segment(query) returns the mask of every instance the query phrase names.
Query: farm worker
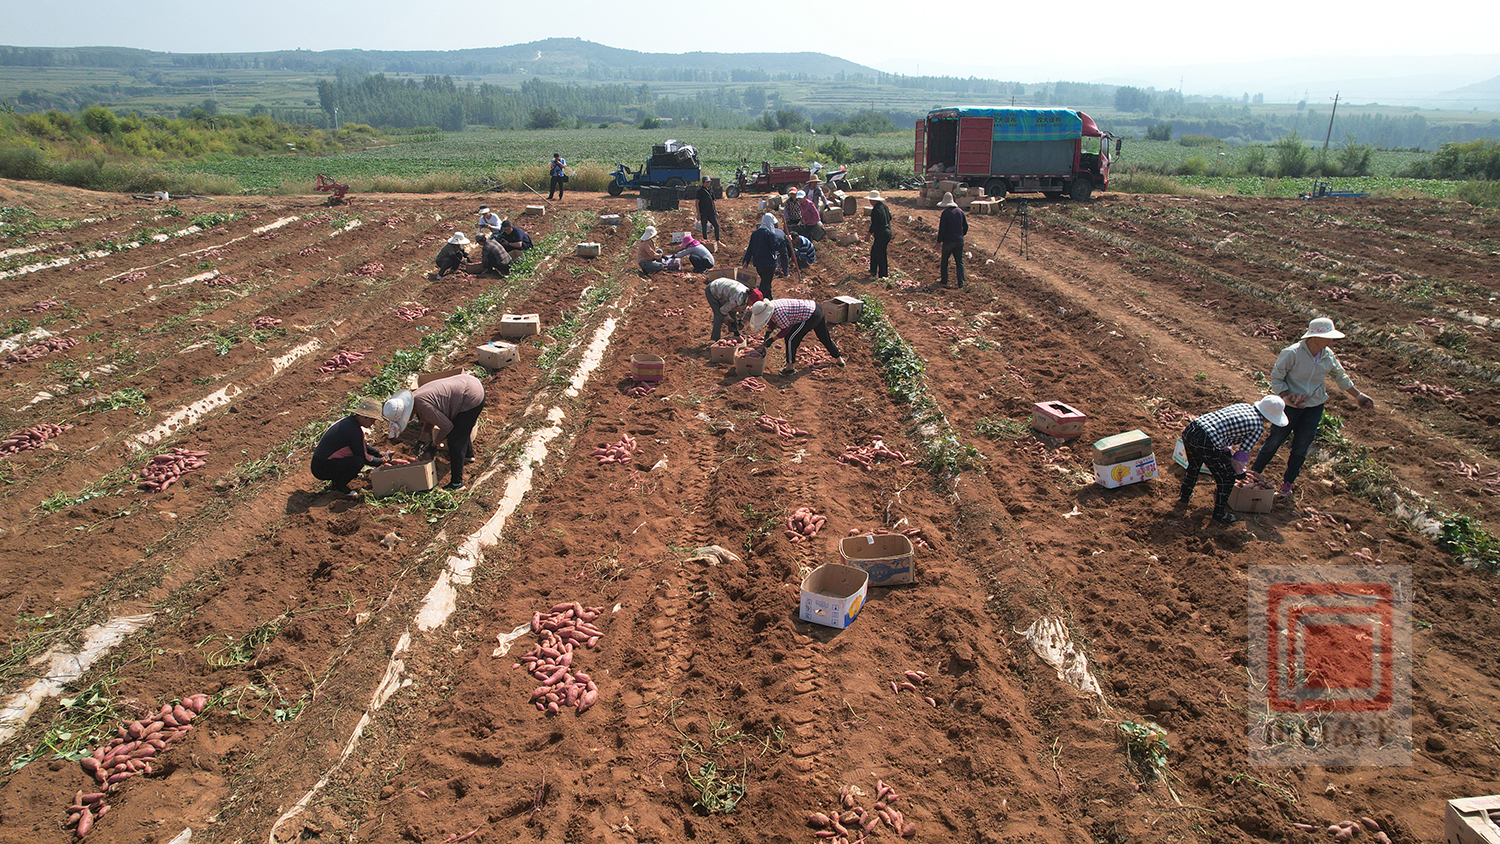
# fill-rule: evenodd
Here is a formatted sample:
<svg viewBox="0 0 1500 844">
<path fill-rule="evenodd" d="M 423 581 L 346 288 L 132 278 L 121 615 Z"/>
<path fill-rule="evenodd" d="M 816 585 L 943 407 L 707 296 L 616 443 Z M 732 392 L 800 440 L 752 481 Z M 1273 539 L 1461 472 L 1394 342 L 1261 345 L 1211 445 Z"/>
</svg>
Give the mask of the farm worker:
<svg viewBox="0 0 1500 844">
<path fill-rule="evenodd" d="M 812 241 L 805 236 L 798 234 L 789 237 L 799 270 L 805 268 L 813 264 L 816 258 L 816 249 Z"/>
<path fill-rule="evenodd" d="M 1277 426 L 1288 426 L 1284 399 L 1275 395 L 1267 395 L 1253 404 L 1239 403 L 1199 416 L 1186 426 L 1182 438 L 1187 457 L 1187 465 L 1178 502 L 1179 507 L 1188 504 L 1202 466 L 1207 465 L 1216 482 L 1214 520 L 1227 524 L 1240 521 L 1242 517 L 1229 511 L 1228 502 L 1236 479 L 1244 476 L 1244 468 L 1249 459 L 1248 452 L 1262 436 L 1265 421 Z"/>
<path fill-rule="evenodd" d="M 481 234 L 476 238 L 481 248 L 480 263 L 466 265 L 465 271 L 473 275 L 479 275 L 492 271 L 501 277 L 508 275 L 510 265 L 513 260 L 509 252 L 501 246 L 498 236 L 494 237 L 485 234 Z"/>
<path fill-rule="evenodd" d="M 479 210 L 479 216 L 477 234 L 486 234 L 496 232 L 501 228 L 502 222 L 498 215 L 493 212 L 489 206 L 482 206 Z"/>
<path fill-rule="evenodd" d="M 519 257 L 521 252 L 533 248 L 534 244 L 528 233 L 512 224 L 509 220 L 503 220 L 499 232 L 499 238 L 503 246 L 514 257 Z"/>
<path fill-rule="evenodd" d="M 825 231 L 821 223 L 821 215 L 817 203 L 804 191 L 797 191 L 798 201 L 801 207 L 800 212 L 801 225 L 796 229 L 797 233 L 804 236 L 813 241 L 822 241 L 825 237 Z"/>
<path fill-rule="evenodd" d="M 774 301 L 761 300 L 752 306 L 750 320 L 750 330 L 757 332 L 764 330 L 763 346 L 768 349 L 774 340 L 785 338 L 786 365 L 781 371 L 781 375 L 791 375 L 795 370 L 796 352 L 802 340 L 809 331 L 813 331 L 840 368 L 846 365 L 839 349 L 829 333 L 825 315 L 820 304 L 812 300 L 790 299 L 779 299 Z"/>
<path fill-rule="evenodd" d="M 552 199 L 554 191 L 558 200 L 562 199 L 564 188 L 567 178 L 564 172 L 567 163 L 558 153 L 554 153 L 549 169 L 550 174 L 549 193 L 548 200 Z"/>
<path fill-rule="evenodd" d="M 812 175 L 804 188 L 809 200 L 813 202 L 820 209 L 830 208 L 832 204 L 821 189 L 821 181 L 818 176 Z"/>
<path fill-rule="evenodd" d="M 757 289 L 748 288 L 731 278 L 720 278 L 709 281 L 705 286 L 705 293 L 713 318 L 711 341 L 716 342 L 720 339 L 722 326 L 727 321 L 732 332 L 738 337 L 741 333 L 741 329 L 747 309 L 763 299 L 762 293 Z"/>
<path fill-rule="evenodd" d="M 754 266 L 760 278 L 759 288 L 766 300 L 772 299 L 772 280 L 779 267 L 785 274 L 789 270 L 791 259 L 789 242 L 785 234 L 778 229 L 775 216 L 767 212 L 762 217 L 759 226 L 751 234 L 747 248 L 742 259 L 742 266 Z"/>
<path fill-rule="evenodd" d="M 387 456 L 369 447 L 365 435 L 365 428 L 372 428 L 382 417 L 380 403 L 372 398 L 361 401 L 347 416 L 332 425 L 319 440 L 311 458 L 311 472 L 315 478 L 330 482 L 331 491 L 352 498 L 358 494 L 347 486 L 367 466 L 379 466 L 387 462 Z"/>
<path fill-rule="evenodd" d="M 714 266 L 715 260 L 714 256 L 703 243 L 699 241 L 690 233 L 685 233 L 682 243 L 683 248 L 672 256 L 680 260 L 685 258 L 690 261 L 695 272 L 706 272 Z"/>
<path fill-rule="evenodd" d="M 941 248 L 941 285 L 948 287 L 948 265 L 950 257 L 954 259 L 956 266 L 957 287 L 963 287 L 965 283 L 964 256 L 964 238 L 969 230 L 965 212 L 957 205 L 951 192 L 946 192 L 938 207 L 945 209 L 941 213 L 937 239 Z"/>
<path fill-rule="evenodd" d="M 801 224 L 802 205 L 800 200 L 804 192 L 794 189 L 789 189 L 783 209 L 785 220 L 785 232 L 790 233 L 797 231 Z"/>
<path fill-rule="evenodd" d="M 1285 401 L 1289 424 L 1273 427 L 1255 459 L 1253 466 L 1254 472 L 1261 473 L 1290 436 L 1292 443 L 1280 495 L 1290 495 L 1318 429 L 1328 395 L 1325 382 L 1330 375 L 1336 384 L 1366 409 L 1374 406 L 1373 399 L 1357 389 L 1330 347 L 1332 341 L 1345 337 L 1329 318 L 1317 318 L 1310 322 L 1307 330 L 1298 342 L 1282 350 L 1273 367 L 1270 377 L 1271 388 Z"/>
<path fill-rule="evenodd" d="M 636 258 L 641 272 L 647 276 L 666 269 L 663 252 L 655 246 L 654 239 L 658 233 L 654 226 L 647 226 L 641 235 L 638 241 Z"/>
<path fill-rule="evenodd" d="M 872 204 L 869 209 L 870 215 L 869 233 L 872 237 L 870 256 L 870 275 L 886 279 L 889 275 L 887 249 L 893 235 L 892 224 L 892 216 L 883 198 L 878 190 L 871 190 L 867 197 Z"/>
<path fill-rule="evenodd" d="M 414 415 L 423 423 L 419 439 L 430 430 L 430 438 L 422 450 L 424 455 L 435 454 L 439 443 L 447 440 L 451 477 L 446 489 L 455 490 L 463 488 L 463 465 L 473 458 L 472 431 L 485 404 L 484 384 L 471 373 L 460 374 L 431 381 L 412 391 L 402 390 L 383 404 L 382 416 L 389 424 L 389 437 L 394 440 L 399 437 Z"/>
<path fill-rule="evenodd" d="M 701 231 L 706 236 L 712 225 L 715 243 L 720 244 L 720 230 L 714 197 L 712 193 L 701 180 L 695 194 Z"/>
<path fill-rule="evenodd" d="M 458 271 L 468 263 L 469 257 L 466 247 L 470 242 L 463 233 L 455 232 L 436 256 L 437 277 L 440 278 Z"/>
</svg>

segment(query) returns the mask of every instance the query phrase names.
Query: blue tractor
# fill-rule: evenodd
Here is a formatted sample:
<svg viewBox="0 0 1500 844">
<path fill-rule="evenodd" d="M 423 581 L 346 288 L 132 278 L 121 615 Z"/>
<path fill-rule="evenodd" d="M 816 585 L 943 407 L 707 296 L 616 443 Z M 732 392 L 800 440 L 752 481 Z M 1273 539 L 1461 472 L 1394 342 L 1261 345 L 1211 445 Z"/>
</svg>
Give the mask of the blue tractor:
<svg viewBox="0 0 1500 844">
<path fill-rule="evenodd" d="M 653 154 L 639 171 L 635 171 L 621 163 L 612 173 L 607 189 L 610 196 L 620 196 L 626 189 L 637 190 L 643 187 L 651 188 L 664 187 L 676 190 L 701 180 L 701 171 L 696 150 L 691 146 L 672 141 L 654 146 Z"/>
</svg>

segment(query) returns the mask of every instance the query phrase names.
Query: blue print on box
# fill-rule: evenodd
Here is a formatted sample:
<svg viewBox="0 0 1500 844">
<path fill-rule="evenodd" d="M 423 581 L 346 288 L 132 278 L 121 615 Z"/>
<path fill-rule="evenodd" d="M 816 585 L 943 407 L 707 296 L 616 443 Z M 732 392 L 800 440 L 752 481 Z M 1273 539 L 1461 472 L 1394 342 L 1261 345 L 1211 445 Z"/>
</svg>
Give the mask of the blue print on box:
<svg viewBox="0 0 1500 844">
<path fill-rule="evenodd" d="M 897 577 L 907 575 L 910 571 L 910 565 L 893 566 L 887 563 L 869 563 L 858 561 L 860 566 L 866 570 L 870 577 L 871 583 L 875 584 L 884 583 Z"/>
</svg>

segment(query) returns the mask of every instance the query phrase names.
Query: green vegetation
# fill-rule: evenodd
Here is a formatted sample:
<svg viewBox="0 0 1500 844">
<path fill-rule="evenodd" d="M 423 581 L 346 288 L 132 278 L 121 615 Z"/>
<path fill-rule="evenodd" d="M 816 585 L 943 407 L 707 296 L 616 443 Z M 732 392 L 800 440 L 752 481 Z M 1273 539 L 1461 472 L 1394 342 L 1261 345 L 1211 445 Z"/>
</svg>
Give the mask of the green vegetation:
<svg viewBox="0 0 1500 844">
<path fill-rule="evenodd" d="M 75 761 L 83 757 L 125 718 L 123 711 L 115 705 L 112 686 L 115 681 L 112 677 L 105 677 L 72 696 L 61 698 L 58 704 L 58 714 L 38 744 L 12 761 L 10 767 L 12 771 L 17 771 L 34 760 L 48 756 Z"/>
<path fill-rule="evenodd" d="M 1500 573 L 1500 540 L 1485 530 L 1479 521 L 1466 515 L 1449 514 L 1442 519 L 1439 540 L 1441 545 L 1463 564 L 1475 566 L 1491 574 Z"/>
<path fill-rule="evenodd" d="M 1117 726 L 1125 743 L 1127 756 L 1131 765 L 1145 783 L 1163 778 L 1169 769 L 1167 756 L 1169 749 L 1165 730 L 1153 722 L 1138 723 L 1131 721 L 1123 721 Z"/>
<path fill-rule="evenodd" d="M 883 303 L 871 294 L 861 296 L 864 303 L 858 324 L 860 330 L 869 332 L 872 351 L 891 395 L 896 401 L 910 406 L 907 420 L 914 429 L 924 451 L 921 463 L 942 480 L 949 481 L 962 472 L 977 466 L 982 456 L 975 447 L 963 444 L 926 387 L 925 363 L 908 342 L 901 338 L 887 317 Z"/>
</svg>

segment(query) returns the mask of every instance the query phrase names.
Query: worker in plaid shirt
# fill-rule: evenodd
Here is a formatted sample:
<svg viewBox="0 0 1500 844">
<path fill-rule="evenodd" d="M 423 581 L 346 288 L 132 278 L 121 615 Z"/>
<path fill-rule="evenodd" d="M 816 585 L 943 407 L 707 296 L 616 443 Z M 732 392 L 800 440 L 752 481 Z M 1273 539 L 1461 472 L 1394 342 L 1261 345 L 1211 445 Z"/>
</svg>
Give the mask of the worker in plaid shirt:
<svg viewBox="0 0 1500 844">
<path fill-rule="evenodd" d="M 1266 421 L 1278 426 L 1288 425 L 1284 399 L 1271 395 L 1262 398 L 1254 404 L 1238 403 L 1198 417 L 1188 424 L 1181 436 L 1187 457 L 1187 465 L 1178 504 L 1185 507 L 1189 502 L 1201 467 L 1207 465 L 1216 482 L 1215 501 L 1213 517 L 1218 522 L 1229 524 L 1240 521 L 1242 517 L 1229 511 L 1228 504 L 1236 479 L 1244 477 L 1245 467 L 1249 460 L 1249 450 L 1261 439 Z"/>
<path fill-rule="evenodd" d="M 781 375 L 791 375 L 795 370 L 795 361 L 797 350 L 802 340 L 809 331 L 813 331 L 840 368 L 846 365 L 841 352 L 829 333 L 825 315 L 820 304 L 811 300 L 787 299 L 762 300 L 753 305 L 750 318 L 751 331 L 765 331 L 764 345 L 768 350 L 774 339 L 786 338 L 786 366 L 781 371 Z M 779 331 L 773 339 L 772 333 Z"/>
</svg>

